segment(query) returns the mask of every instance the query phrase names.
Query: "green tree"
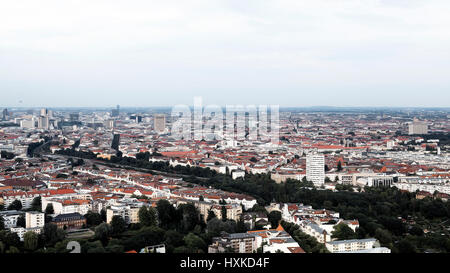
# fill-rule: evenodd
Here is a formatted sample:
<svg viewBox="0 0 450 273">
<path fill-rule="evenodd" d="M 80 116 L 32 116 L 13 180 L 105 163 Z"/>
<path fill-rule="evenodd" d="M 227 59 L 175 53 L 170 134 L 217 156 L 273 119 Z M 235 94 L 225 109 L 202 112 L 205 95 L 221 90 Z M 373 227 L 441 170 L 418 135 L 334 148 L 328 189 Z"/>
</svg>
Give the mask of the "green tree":
<svg viewBox="0 0 450 273">
<path fill-rule="evenodd" d="M 222 205 L 221 208 L 221 213 L 222 221 L 226 221 L 227 219 L 227 210 L 226 205 Z"/>
<path fill-rule="evenodd" d="M 172 204 L 168 201 L 164 199 L 162 199 L 157 202 L 157 209 L 160 227 L 166 230 L 171 229 L 175 229 L 177 225 L 178 221 L 178 219 L 176 211 Z"/>
<path fill-rule="evenodd" d="M 176 248 L 177 247 L 182 246 L 184 242 L 183 239 L 183 235 L 180 233 L 174 230 L 170 230 L 165 233 L 165 241 L 164 241 L 166 245 L 170 245 Z"/>
<path fill-rule="evenodd" d="M 102 223 L 95 228 L 95 238 L 99 240 L 104 244 L 102 245 L 106 245 L 109 238 L 112 234 L 112 229 L 110 225 L 106 223 Z"/>
<path fill-rule="evenodd" d="M 47 204 L 45 211 L 45 214 L 54 214 L 54 210 L 53 205 L 54 204 L 51 203 Z"/>
<path fill-rule="evenodd" d="M 203 239 L 202 239 L 198 236 L 192 233 L 190 233 L 184 237 L 184 241 L 187 248 L 189 248 L 191 253 L 196 253 L 203 252 L 205 251 L 207 246 Z"/>
<path fill-rule="evenodd" d="M 91 227 L 96 226 L 102 223 L 103 222 L 102 218 L 100 214 L 95 212 L 89 211 L 88 213 L 83 216 L 86 218 L 86 223 L 88 227 Z"/>
<path fill-rule="evenodd" d="M 413 243 L 406 239 L 404 239 L 400 241 L 397 246 L 399 253 L 416 253 L 417 251 L 416 247 L 413 244 Z"/>
<path fill-rule="evenodd" d="M 20 210 L 22 209 L 22 205 L 21 201 L 16 199 L 16 200 L 13 201 L 7 208 L 7 210 Z"/>
<path fill-rule="evenodd" d="M 111 224 L 112 235 L 115 236 L 116 236 L 122 233 L 126 230 L 127 226 L 126 222 L 125 221 L 121 216 L 115 215 L 112 219 L 110 224 Z"/>
<path fill-rule="evenodd" d="M 337 171 L 340 172 L 343 170 L 341 161 L 338 161 L 337 166 Z"/>
<path fill-rule="evenodd" d="M 199 212 L 195 206 L 191 203 L 187 203 L 189 204 L 184 204 L 180 205 L 178 209 L 181 216 L 181 230 L 185 232 L 188 232 L 193 231 L 196 226 L 200 224 L 200 216 Z"/>
<path fill-rule="evenodd" d="M 10 246 L 9 250 L 5 253 L 10 254 L 16 254 L 20 253 L 20 251 L 17 247 L 13 246 Z"/>
<path fill-rule="evenodd" d="M 385 246 L 389 246 L 392 242 L 392 237 L 391 233 L 387 230 L 379 228 L 375 230 L 375 238 L 379 240 L 381 244 L 381 245 Z"/>
<path fill-rule="evenodd" d="M 41 200 L 41 196 L 37 196 L 39 197 L 35 197 L 32 202 L 31 207 L 32 210 L 35 211 L 41 212 L 42 210 Z"/>
<path fill-rule="evenodd" d="M 140 208 L 138 214 L 140 223 L 145 226 L 156 226 L 157 224 L 157 218 L 155 209 L 151 207 L 144 206 Z"/>
<path fill-rule="evenodd" d="M 43 235 L 44 241 L 46 246 L 53 246 L 59 241 L 63 240 L 65 236 L 65 232 L 62 230 L 57 228 L 56 224 L 52 223 L 48 223 L 44 225 L 43 231 Z"/>
<path fill-rule="evenodd" d="M 20 215 L 17 219 L 17 224 L 16 222 L 17 227 L 21 227 L 25 228 L 26 226 L 26 222 L 25 217 L 24 215 Z"/>
<path fill-rule="evenodd" d="M 24 234 L 24 247 L 26 250 L 33 251 L 37 249 L 38 245 L 38 236 L 36 233 L 29 231 Z"/>
<path fill-rule="evenodd" d="M 356 233 L 347 225 L 343 223 L 337 224 L 339 225 L 334 226 L 334 230 L 332 232 L 332 238 L 334 238 L 338 240 L 343 240 L 356 239 Z"/>
<path fill-rule="evenodd" d="M 210 210 L 208 210 L 207 222 L 209 222 L 211 219 L 216 218 L 216 215 L 214 211 Z"/>
<path fill-rule="evenodd" d="M 272 211 L 268 214 L 268 219 L 271 224 L 272 228 L 277 228 L 279 223 L 282 218 L 281 212 L 279 211 L 274 211 L 276 210 Z"/>
</svg>

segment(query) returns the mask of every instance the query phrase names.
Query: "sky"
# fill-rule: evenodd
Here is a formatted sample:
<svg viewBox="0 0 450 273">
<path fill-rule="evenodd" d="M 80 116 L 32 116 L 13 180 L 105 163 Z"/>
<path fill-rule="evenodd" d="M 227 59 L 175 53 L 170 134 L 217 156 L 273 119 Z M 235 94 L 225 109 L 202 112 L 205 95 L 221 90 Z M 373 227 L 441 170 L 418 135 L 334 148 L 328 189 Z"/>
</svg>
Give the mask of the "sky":
<svg viewBox="0 0 450 273">
<path fill-rule="evenodd" d="M 201 96 L 204 104 L 240 104 L 245 105 L 274 104 L 282 106 L 343 106 L 450 107 L 450 0 L 167 0 L 154 1 L 150 0 L 13 0 L 0 3 L 0 106 L 13 107 L 65 107 L 152 106 L 192 105 L 195 96 Z"/>
</svg>

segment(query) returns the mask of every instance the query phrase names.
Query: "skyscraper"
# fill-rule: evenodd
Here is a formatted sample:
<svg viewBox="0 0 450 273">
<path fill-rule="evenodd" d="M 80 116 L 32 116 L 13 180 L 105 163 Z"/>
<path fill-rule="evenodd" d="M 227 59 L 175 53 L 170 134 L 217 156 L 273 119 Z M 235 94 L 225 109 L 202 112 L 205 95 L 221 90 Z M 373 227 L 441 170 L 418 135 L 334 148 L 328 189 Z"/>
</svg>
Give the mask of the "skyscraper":
<svg viewBox="0 0 450 273">
<path fill-rule="evenodd" d="M 325 158 L 323 154 L 309 154 L 306 158 L 306 179 L 313 182 L 315 186 L 320 186 L 324 184 L 325 180 Z"/>
<path fill-rule="evenodd" d="M 164 114 L 154 115 L 154 130 L 159 133 L 161 133 L 165 131 L 165 122 L 166 124 L 165 116 Z"/>
<path fill-rule="evenodd" d="M 5 108 L 3 111 L 3 118 L 2 116 L 3 120 L 8 120 L 9 116 L 8 110 Z"/>
<path fill-rule="evenodd" d="M 419 121 L 419 120 L 415 118 L 412 123 L 409 124 L 409 135 L 422 134 L 428 134 L 428 124 L 425 122 Z"/>
<path fill-rule="evenodd" d="M 112 117 L 118 117 L 120 113 L 120 105 L 117 105 L 116 109 L 112 109 L 111 114 Z"/>
</svg>

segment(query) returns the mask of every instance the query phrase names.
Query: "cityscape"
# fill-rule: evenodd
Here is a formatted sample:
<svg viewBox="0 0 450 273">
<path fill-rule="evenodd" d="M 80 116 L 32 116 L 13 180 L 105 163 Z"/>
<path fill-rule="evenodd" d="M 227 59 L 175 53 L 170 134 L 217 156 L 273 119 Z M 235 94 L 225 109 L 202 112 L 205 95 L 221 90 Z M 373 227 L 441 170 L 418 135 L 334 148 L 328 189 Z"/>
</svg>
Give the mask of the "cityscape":
<svg viewBox="0 0 450 273">
<path fill-rule="evenodd" d="M 0 265 L 22 271 L 56 271 L 67 270 L 105 272 L 141 270 L 176 272 L 281 272 L 282 268 L 317 271 L 416 270 L 418 265 L 441 266 L 450 253 L 450 0 L 77 0 L 3 1 L 0 10 Z"/>
<path fill-rule="evenodd" d="M 243 124 L 248 136 L 238 140 L 237 134 L 216 140 L 175 139 L 170 130 L 178 118 L 167 109 L 123 109 L 118 105 L 108 110 L 82 109 L 4 109 L 0 126 L 0 201 L 1 253 L 69 253 L 76 250 L 82 253 L 434 253 L 450 252 L 450 156 L 450 109 L 367 109 L 339 108 L 279 109 L 279 141 L 249 140 L 248 133 L 250 129 L 248 115 L 235 121 Z M 209 118 L 203 117 L 200 128 L 206 127 Z"/>
</svg>

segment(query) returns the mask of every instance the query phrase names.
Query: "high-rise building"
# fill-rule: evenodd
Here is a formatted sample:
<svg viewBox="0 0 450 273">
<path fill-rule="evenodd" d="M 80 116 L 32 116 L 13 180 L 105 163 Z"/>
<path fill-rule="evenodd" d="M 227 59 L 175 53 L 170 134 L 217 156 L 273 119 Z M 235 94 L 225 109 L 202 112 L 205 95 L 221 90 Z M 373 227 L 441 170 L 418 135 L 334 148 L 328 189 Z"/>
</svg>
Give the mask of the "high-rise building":
<svg viewBox="0 0 450 273">
<path fill-rule="evenodd" d="M 420 121 L 416 119 L 414 119 L 412 123 L 409 124 L 409 135 L 422 134 L 428 134 L 428 124 L 425 122 Z"/>
<path fill-rule="evenodd" d="M 40 227 L 38 228 L 44 227 L 45 221 L 44 213 L 31 211 L 33 212 L 26 212 L 25 216 L 26 228 L 33 228 Z"/>
<path fill-rule="evenodd" d="M 79 121 L 79 113 L 71 113 L 70 116 L 70 120 L 71 122 L 75 122 Z"/>
<path fill-rule="evenodd" d="M 48 114 L 48 109 L 44 108 L 43 107 L 40 111 L 40 116 L 47 116 Z"/>
<path fill-rule="evenodd" d="M 105 128 L 109 129 L 113 129 L 115 126 L 115 120 L 111 119 L 107 120 L 105 120 L 103 125 L 104 125 Z"/>
<path fill-rule="evenodd" d="M 20 127 L 23 128 L 35 128 L 35 124 L 36 122 L 34 117 L 29 118 L 31 119 L 25 119 L 20 121 Z"/>
<path fill-rule="evenodd" d="M 313 182 L 315 186 L 320 186 L 324 184 L 325 180 L 325 158 L 323 154 L 309 154 L 306 158 L 306 176 L 307 180 Z"/>
<path fill-rule="evenodd" d="M 3 120 L 8 120 L 9 116 L 8 110 L 5 108 L 3 111 L 3 115 L 2 116 Z"/>
<path fill-rule="evenodd" d="M 120 107 L 121 106 L 117 105 L 116 109 L 112 109 L 111 112 L 111 116 L 114 117 L 118 117 L 120 113 Z"/>
<path fill-rule="evenodd" d="M 159 114 L 154 116 L 154 130 L 159 133 L 161 133 L 165 131 L 165 127 L 166 119 L 164 114 Z"/>
<path fill-rule="evenodd" d="M 41 116 L 40 118 L 39 116 L 38 123 L 38 127 L 39 129 L 43 129 L 48 130 L 49 128 L 49 117 L 47 116 Z"/>
</svg>

